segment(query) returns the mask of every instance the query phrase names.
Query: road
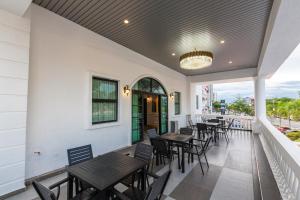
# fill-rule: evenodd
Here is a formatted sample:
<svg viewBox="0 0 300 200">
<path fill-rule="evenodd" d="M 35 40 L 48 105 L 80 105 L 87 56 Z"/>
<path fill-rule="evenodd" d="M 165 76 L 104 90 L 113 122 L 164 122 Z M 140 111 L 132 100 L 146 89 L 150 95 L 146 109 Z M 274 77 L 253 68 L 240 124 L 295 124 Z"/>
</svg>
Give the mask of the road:
<svg viewBox="0 0 300 200">
<path fill-rule="evenodd" d="M 291 129 L 295 129 L 300 130 L 300 122 L 298 121 L 291 121 Z M 269 118 L 269 119 L 273 125 L 279 126 L 280 125 L 280 121 L 279 118 Z M 281 127 L 289 127 L 289 121 L 284 119 L 282 119 L 281 122 Z"/>
</svg>

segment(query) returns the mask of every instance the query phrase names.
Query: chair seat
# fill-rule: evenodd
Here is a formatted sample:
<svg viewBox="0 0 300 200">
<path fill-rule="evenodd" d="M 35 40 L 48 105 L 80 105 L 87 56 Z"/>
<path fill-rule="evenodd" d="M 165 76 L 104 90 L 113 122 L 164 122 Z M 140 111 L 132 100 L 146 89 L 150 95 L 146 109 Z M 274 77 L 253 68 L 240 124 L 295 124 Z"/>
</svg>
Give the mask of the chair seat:
<svg viewBox="0 0 300 200">
<path fill-rule="evenodd" d="M 145 199 L 146 195 L 146 193 L 142 191 L 135 188 L 131 188 L 127 189 L 124 193 L 124 195 L 128 197 L 132 200 L 138 200 Z"/>
<path fill-rule="evenodd" d="M 195 147 L 186 147 L 185 150 L 185 152 L 196 155 L 198 154 L 201 155 L 202 154 L 201 147 L 198 149 L 198 153 L 197 150 Z"/>
<path fill-rule="evenodd" d="M 133 176 L 131 175 L 121 181 L 122 184 L 128 187 L 132 186 L 133 180 Z"/>
</svg>

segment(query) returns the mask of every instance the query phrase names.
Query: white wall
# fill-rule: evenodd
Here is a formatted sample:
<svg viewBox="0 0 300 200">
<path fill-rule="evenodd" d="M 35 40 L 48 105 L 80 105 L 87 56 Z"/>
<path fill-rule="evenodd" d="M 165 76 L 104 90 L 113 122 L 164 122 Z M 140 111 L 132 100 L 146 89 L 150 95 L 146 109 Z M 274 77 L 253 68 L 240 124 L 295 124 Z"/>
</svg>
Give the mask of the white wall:
<svg viewBox="0 0 300 200">
<path fill-rule="evenodd" d="M 202 100 L 202 85 L 197 84 L 193 83 L 192 85 L 191 83 L 191 95 L 192 93 L 191 97 L 190 102 L 191 100 L 191 114 L 193 115 L 197 114 L 201 114 L 202 112 L 203 105 Z M 198 95 L 199 101 L 199 106 L 197 110 L 196 103 L 196 95 Z"/>
<path fill-rule="evenodd" d="M 18 189 L 24 188 L 25 168 L 25 145 L 26 123 L 27 101 L 28 72 L 29 54 L 30 24 L 30 20 L 12 14 L 0 9 L 0 196 Z"/>
<path fill-rule="evenodd" d="M 146 76 L 151 76 L 159 80 L 166 88 L 168 93 L 178 90 L 182 95 L 182 114 L 174 117 L 174 102 L 169 99 L 169 120 L 178 120 L 181 126 L 185 125 L 185 115 L 187 111 L 187 81 L 186 77 L 105 38 L 48 11 L 32 4 L 32 22 L 30 52 L 30 69 L 28 111 L 28 124 L 26 158 L 26 179 L 65 166 L 67 162 L 66 149 L 85 144 L 92 144 L 94 155 L 101 154 L 131 144 L 131 96 L 120 95 L 120 121 L 119 125 L 98 129 L 86 129 L 85 123 L 87 119 L 88 100 L 88 73 L 93 72 L 105 77 L 120 80 L 120 91 L 127 84 L 131 86 L 140 78 Z M 40 156 L 34 154 L 35 151 L 41 151 Z"/>
</svg>

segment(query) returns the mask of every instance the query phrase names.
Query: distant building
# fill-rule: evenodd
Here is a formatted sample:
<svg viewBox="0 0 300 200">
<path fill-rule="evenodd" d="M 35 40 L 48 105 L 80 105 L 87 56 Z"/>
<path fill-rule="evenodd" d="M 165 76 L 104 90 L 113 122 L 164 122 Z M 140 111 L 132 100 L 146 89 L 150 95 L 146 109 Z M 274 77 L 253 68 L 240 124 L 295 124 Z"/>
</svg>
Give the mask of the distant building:
<svg viewBox="0 0 300 200">
<path fill-rule="evenodd" d="M 212 104 L 214 100 L 215 97 L 213 91 L 213 85 L 197 85 L 195 93 L 196 95 L 196 113 L 201 114 L 208 114 L 212 112 Z"/>
<path fill-rule="evenodd" d="M 251 106 L 254 106 L 254 98 L 250 97 L 246 97 L 242 99 L 244 100 L 244 101 Z"/>
</svg>

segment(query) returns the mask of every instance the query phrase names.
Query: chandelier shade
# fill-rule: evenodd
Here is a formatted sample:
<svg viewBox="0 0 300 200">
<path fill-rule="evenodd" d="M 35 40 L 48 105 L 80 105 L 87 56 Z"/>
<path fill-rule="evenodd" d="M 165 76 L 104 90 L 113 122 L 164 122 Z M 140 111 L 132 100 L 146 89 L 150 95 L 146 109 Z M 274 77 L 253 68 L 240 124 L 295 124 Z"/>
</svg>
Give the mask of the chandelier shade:
<svg viewBox="0 0 300 200">
<path fill-rule="evenodd" d="M 212 63 L 213 58 L 213 54 L 211 52 L 205 51 L 193 51 L 188 53 L 181 55 L 180 58 L 180 67 L 184 69 L 190 69 L 188 70 L 199 69 L 204 68 L 210 66 Z"/>
</svg>

